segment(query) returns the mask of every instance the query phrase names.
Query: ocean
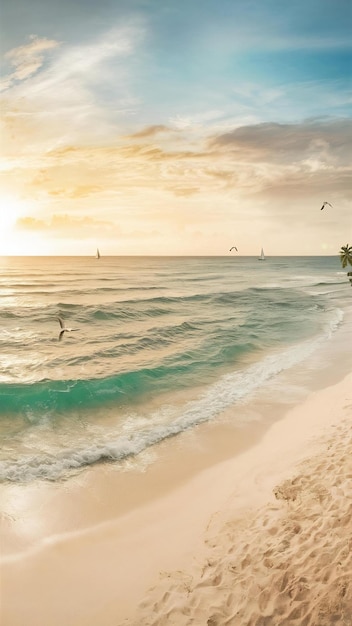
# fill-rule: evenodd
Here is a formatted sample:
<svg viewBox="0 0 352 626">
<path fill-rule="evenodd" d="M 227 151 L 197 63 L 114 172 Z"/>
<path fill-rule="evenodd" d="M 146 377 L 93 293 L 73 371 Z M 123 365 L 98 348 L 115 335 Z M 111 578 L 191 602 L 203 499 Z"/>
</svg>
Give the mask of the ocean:
<svg viewBox="0 0 352 626">
<path fill-rule="evenodd" d="M 62 481 L 96 463 L 108 462 L 126 472 L 126 458 L 137 464 L 160 442 L 206 422 L 241 419 L 241 428 L 253 418 L 252 402 L 262 394 L 269 394 L 272 402 L 294 401 L 318 385 L 316 370 L 330 378 L 333 372 L 344 373 L 350 369 L 352 300 L 351 287 L 337 257 L 272 257 L 261 263 L 257 258 L 231 255 L 224 257 L 14 257 L 0 258 L 0 480 L 20 483 L 38 480 Z M 59 316 L 68 327 L 78 329 L 60 336 Z"/>
</svg>

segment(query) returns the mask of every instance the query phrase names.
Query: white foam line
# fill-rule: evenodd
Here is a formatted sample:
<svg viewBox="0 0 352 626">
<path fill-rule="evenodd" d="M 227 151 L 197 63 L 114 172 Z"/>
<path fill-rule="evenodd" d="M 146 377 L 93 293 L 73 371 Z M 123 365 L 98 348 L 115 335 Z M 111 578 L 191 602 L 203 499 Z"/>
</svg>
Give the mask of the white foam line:
<svg viewBox="0 0 352 626">
<path fill-rule="evenodd" d="M 316 338 L 294 346 L 283 352 L 272 354 L 245 370 L 224 375 L 219 381 L 211 386 L 199 399 L 189 402 L 183 407 L 182 415 L 176 416 L 177 407 L 167 407 L 150 416 L 145 424 L 152 422 L 153 426 L 151 429 L 141 427 L 138 431 L 138 439 L 135 434 L 136 420 L 134 420 L 134 432 L 128 433 L 112 442 L 113 433 L 108 433 L 105 439 L 97 445 L 79 450 L 68 450 L 60 457 L 55 457 L 53 462 L 50 457 L 38 463 L 37 457 L 26 457 L 12 463 L 6 462 L 0 463 L 0 479 L 18 482 L 27 482 L 37 479 L 55 480 L 64 476 L 67 471 L 79 469 L 102 461 L 120 461 L 130 456 L 136 456 L 148 448 L 170 437 L 216 417 L 228 407 L 249 396 L 275 376 L 301 362 L 311 355 L 324 341 L 331 339 L 332 334 L 336 331 L 344 316 L 343 310 L 336 309 L 334 318 L 327 323 L 324 333 Z"/>
</svg>

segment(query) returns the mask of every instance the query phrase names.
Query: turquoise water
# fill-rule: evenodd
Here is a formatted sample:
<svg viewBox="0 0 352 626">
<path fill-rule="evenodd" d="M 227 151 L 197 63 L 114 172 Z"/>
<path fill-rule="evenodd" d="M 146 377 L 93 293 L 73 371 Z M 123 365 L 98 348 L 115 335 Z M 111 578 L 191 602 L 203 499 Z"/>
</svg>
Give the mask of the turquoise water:
<svg viewBox="0 0 352 626">
<path fill-rule="evenodd" d="M 222 412 L 249 398 L 279 374 L 306 360 L 326 342 L 330 342 L 344 322 L 346 310 L 351 307 L 350 287 L 337 257 L 276 257 L 260 263 L 254 257 L 108 257 L 99 259 L 76 257 L 0 258 L 0 431 L 1 443 L 0 478 L 7 481 L 54 480 L 65 478 L 91 464 L 108 460 L 116 463 L 130 456 L 135 457 L 158 442 L 205 421 L 220 419 Z M 59 341 L 59 315 L 68 327 L 78 328 L 75 332 L 65 332 Z"/>
</svg>

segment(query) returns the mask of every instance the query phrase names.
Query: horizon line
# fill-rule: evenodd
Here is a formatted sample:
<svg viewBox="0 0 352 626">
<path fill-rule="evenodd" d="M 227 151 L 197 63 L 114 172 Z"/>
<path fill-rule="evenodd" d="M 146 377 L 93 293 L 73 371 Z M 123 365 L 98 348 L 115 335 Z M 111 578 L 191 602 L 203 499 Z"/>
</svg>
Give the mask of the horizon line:
<svg viewBox="0 0 352 626">
<path fill-rule="evenodd" d="M 248 254 L 244 255 L 238 254 L 234 255 L 226 254 L 209 255 L 205 254 L 193 255 L 166 255 L 144 254 L 104 254 L 100 256 L 99 260 L 106 258 L 165 258 L 230 258 L 234 259 L 239 258 L 259 258 L 257 254 Z M 97 260 L 95 255 L 81 254 L 83 255 L 71 254 L 54 254 L 50 255 L 46 254 L 38 254 L 24 255 L 11 254 L 7 255 L 0 255 L 0 258 L 89 258 Z M 266 259 L 271 258 L 279 258 L 320 257 L 334 257 L 339 256 L 339 252 L 332 254 L 285 254 L 274 254 L 266 255 Z"/>
</svg>

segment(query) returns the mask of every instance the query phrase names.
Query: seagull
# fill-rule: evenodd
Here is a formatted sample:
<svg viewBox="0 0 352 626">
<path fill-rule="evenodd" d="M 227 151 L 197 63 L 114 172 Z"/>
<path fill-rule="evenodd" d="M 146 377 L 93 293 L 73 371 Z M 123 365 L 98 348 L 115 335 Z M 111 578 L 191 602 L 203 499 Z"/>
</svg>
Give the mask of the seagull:
<svg viewBox="0 0 352 626">
<path fill-rule="evenodd" d="M 329 202 L 325 201 L 324 201 L 322 206 L 320 210 L 323 210 L 326 205 L 328 205 L 333 208 L 331 204 Z"/>
<path fill-rule="evenodd" d="M 236 246 L 232 246 L 234 247 L 231 247 L 229 251 L 232 251 L 234 248 L 237 252 L 238 250 Z"/>
<path fill-rule="evenodd" d="M 66 327 L 61 317 L 58 317 L 58 319 L 61 329 L 59 336 L 59 340 L 60 342 L 64 333 L 65 332 L 73 332 L 79 330 L 78 328 L 70 328 Z"/>
</svg>

